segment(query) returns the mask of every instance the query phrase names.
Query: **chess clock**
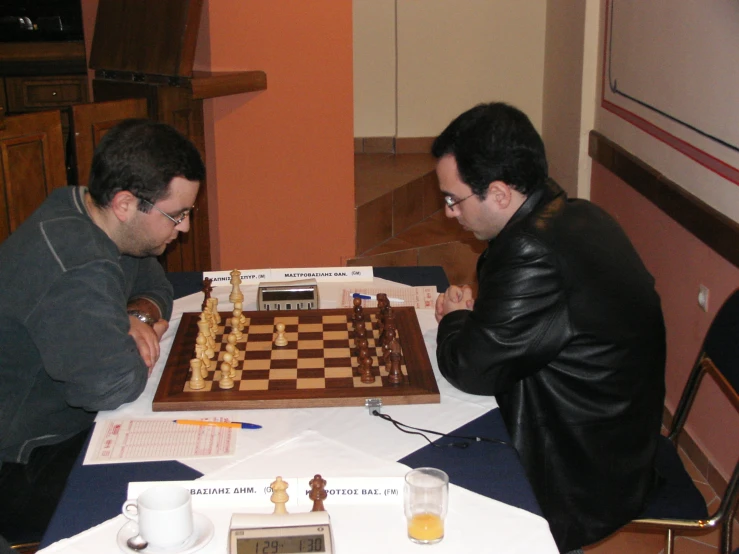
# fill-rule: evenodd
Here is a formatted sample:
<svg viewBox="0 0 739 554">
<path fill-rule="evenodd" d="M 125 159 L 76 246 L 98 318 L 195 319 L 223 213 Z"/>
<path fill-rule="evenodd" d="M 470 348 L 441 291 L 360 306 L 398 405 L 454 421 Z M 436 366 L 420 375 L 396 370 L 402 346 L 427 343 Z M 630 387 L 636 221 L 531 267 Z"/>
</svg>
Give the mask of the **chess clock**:
<svg viewBox="0 0 739 554">
<path fill-rule="evenodd" d="M 288 310 L 317 309 L 319 306 L 319 293 L 317 283 L 315 279 L 307 279 L 287 282 L 260 283 L 258 288 L 257 297 L 257 304 L 258 310 Z"/>
<path fill-rule="evenodd" d="M 229 554 L 287 554 L 310 553 L 335 554 L 328 512 L 323 511 L 282 514 L 233 514 L 230 523 L 228 550 Z"/>
</svg>

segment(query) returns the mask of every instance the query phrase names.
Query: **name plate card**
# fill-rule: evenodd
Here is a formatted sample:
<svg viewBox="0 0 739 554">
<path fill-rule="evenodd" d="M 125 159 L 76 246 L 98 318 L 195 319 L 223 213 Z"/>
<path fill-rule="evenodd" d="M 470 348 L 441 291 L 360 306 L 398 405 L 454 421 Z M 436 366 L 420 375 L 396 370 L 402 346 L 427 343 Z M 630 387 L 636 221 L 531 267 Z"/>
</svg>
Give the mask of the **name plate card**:
<svg viewBox="0 0 739 554">
<path fill-rule="evenodd" d="M 240 270 L 241 274 L 240 277 L 242 284 L 257 284 L 262 281 L 270 280 L 271 269 L 261 269 L 259 270 Z M 203 278 L 210 278 L 212 281 L 212 286 L 230 286 L 231 276 L 229 271 L 209 271 L 203 273 Z"/>
<path fill-rule="evenodd" d="M 264 281 L 283 282 L 306 279 L 314 279 L 318 282 L 335 282 L 372 281 L 374 277 L 372 266 L 362 266 L 360 267 L 297 268 L 240 270 L 242 284 L 257 283 Z M 230 271 L 210 271 L 202 273 L 204 278 L 211 278 L 213 286 L 223 286 L 230 285 L 231 278 Z"/>
<path fill-rule="evenodd" d="M 190 491 L 194 507 L 206 508 L 210 507 L 217 508 L 246 506 L 263 508 L 274 506 L 270 499 L 272 493 L 271 484 L 276 479 L 249 479 L 247 480 L 218 480 L 168 481 L 167 484 L 178 485 Z M 325 489 L 328 497 L 323 501 L 327 508 L 331 505 L 374 505 L 403 504 L 403 477 L 339 477 L 329 478 L 322 476 L 327 482 Z M 289 486 L 286 491 L 289 497 L 286 507 L 312 507 L 313 501 L 309 498 L 311 477 L 282 477 Z M 133 499 L 149 488 L 162 482 L 130 482 L 128 488 L 128 498 Z"/>
</svg>

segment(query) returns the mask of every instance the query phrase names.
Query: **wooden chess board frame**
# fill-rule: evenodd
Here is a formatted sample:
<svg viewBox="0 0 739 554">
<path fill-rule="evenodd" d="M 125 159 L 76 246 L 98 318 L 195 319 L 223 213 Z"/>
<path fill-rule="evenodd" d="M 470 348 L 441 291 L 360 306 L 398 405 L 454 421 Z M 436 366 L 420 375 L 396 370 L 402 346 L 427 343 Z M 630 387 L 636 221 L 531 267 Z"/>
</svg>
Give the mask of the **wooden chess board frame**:
<svg viewBox="0 0 739 554">
<path fill-rule="evenodd" d="M 223 390 L 214 385 L 213 390 L 201 391 L 186 390 L 189 377 L 189 362 L 194 356 L 200 313 L 187 312 L 183 314 L 152 405 L 153 411 L 174 411 L 321 407 L 364 406 L 367 399 L 381 399 L 383 405 L 440 403 L 439 391 L 415 311 L 413 307 L 393 307 L 406 377 L 400 385 L 389 385 L 384 378 L 381 385 L 340 388 L 314 388 L 283 390 L 238 390 L 238 385 L 231 390 Z M 297 311 L 246 311 L 242 313 L 246 318 L 270 316 L 276 324 L 281 317 L 290 318 L 323 315 L 344 315 L 351 322 L 352 308 Z M 353 331 L 347 330 L 347 337 L 354 355 Z M 364 308 L 365 318 L 377 313 L 377 308 Z M 223 319 L 232 316 L 227 312 L 220 312 Z M 239 348 L 244 349 L 244 342 L 239 342 Z"/>
</svg>

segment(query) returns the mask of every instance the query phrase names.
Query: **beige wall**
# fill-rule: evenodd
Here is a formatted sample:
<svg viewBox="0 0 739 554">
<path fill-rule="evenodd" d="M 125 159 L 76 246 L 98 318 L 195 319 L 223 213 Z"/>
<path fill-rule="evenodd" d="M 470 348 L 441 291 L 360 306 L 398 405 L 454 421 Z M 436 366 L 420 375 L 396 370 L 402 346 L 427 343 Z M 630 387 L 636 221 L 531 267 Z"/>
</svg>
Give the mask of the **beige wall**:
<svg viewBox="0 0 739 554">
<path fill-rule="evenodd" d="M 578 145 L 580 133 L 580 114 L 582 94 L 583 60 L 583 37 L 585 25 L 585 2 L 575 0 L 548 0 L 545 49 L 544 94 L 542 133 L 546 146 L 550 175 L 555 180 L 572 196 L 576 196 L 578 172 Z"/>
<path fill-rule="evenodd" d="M 354 36 L 355 136 L 393 136 L 404 137 L 435 136 L 458 114 L 480 102 L 495 100 L 508 101 L 525 111 L 537 127 L 541 130 L 544 71 L 544 49 L 546 18 L 546 2 L 539 0 L 354 0 Z M 393 80 L 384 75 L 373 79 L 374 72 L 393 71 Z M 387 119 L 394 114 L 394 126 Z M 397 84 L 394 78 L 397 64 Z"/>
<path fill-rule="evenodd" d="M 353 0 L 353 49 L 354 93 L 354 136 L 363 137 L 384 137 L 396 135 L 396 85 L 395 0 Z"/>
</svg>

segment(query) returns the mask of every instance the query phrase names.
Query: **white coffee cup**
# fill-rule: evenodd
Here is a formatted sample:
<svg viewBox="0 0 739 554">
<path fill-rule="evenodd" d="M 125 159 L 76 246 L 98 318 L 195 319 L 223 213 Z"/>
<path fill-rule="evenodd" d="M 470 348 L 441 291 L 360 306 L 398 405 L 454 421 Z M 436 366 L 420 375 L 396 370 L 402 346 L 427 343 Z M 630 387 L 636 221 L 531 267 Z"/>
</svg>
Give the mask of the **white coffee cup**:
<svg viewBox="0 0 739 554">
<path fill-rule="evenodd" d="M 173 485 L 157 485 L 146 490 L 139 495 L 138 499 L 129 499 L 122 505 L 122 512 L 124 516 L 138 522 L 139 534 L 152 546 L 165 549 L 178 546 L 185 542 L 192 534 L 194 529 L 191 496 L 189 491 L 181 487 Z"/>
</svg>

